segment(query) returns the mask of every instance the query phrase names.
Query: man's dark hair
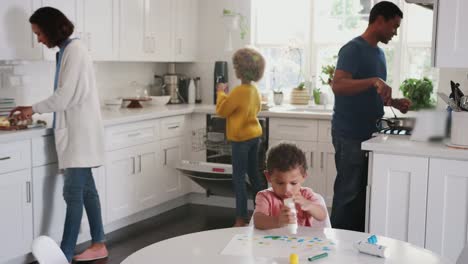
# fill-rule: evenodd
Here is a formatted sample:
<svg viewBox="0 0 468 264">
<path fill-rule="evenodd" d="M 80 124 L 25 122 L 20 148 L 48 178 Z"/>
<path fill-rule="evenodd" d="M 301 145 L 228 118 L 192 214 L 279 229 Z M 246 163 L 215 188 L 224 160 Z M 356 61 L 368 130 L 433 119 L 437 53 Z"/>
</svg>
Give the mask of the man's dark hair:
<svg viewBox="0 0 468 264">
<path fill-rule="evenodd" d="M 72 22 L 59 10 L 51 7 L 43 7 L 38 9 L 33 13 L 29 19 L 29 22 L 38 26 L 46 37 L 50 44 L 56 46 L 63 42 L 64 40 L 68 39 L 74 30 L 74 26 Z"/>
<path fill-rule="evenodd" d="M 300 149 L 294 144 L 286 143 L 281 143 L 277 145 L 272 147 L 268 151 L 267 156 L 266 167 L 267 171 L 271 174 L 275 169 L 281 172 L 285 172 L 299 167 L 302 173 L 304 173 L 308 170 L 306 159 L 304 152 Z"/>
<path fill-rule="evenodd" d="M 394 18 L 398 16 L 403 19 L 403 13 L 399 7 L 393 3 L 388 1 L 381 1 L 372 7 L 369 18 L 369 24 L 371 24 L 379 17 L 377 16 L 381 16 L 387 21 Z"/>
</svg>

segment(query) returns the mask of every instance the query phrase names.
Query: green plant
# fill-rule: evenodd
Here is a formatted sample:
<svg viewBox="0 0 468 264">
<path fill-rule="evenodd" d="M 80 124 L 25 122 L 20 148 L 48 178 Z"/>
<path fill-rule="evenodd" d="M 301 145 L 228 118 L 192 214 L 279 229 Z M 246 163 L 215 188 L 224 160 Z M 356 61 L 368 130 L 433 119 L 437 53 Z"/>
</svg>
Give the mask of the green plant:
<svg viewBox="0 0 468 264">
<path fill-rule="evenodd" d="M 433 86 L 432 81 L 425 77 L 423 79 L 419 79 L 411 78 L 404 80 L 399 89 L 403 92 L 404 97 L 409 99 L 413 102 L 410 110 L 416 110 L 428 108 L 433 108 L 435 105 L 435 101 L 432 97 L 433 90 Z"/>
<path fill-rule="evenodd" d="M 314 88 L 313 91 L 313 96 L 315 104 L 318 105 L 320 104 L 320 100 L 321 92 L 320 88 Z"/>
<path fill-rule="evenodd" d="M 240 13 L 232 11 L 233 10 L 227 9 L 223 9 L 223 16 L 238 16 L 239 18 L 240 37 L 243 41 L 248 32 L 248 27 L 246 17 Z"/>
<path fill-rule="evenodd" d="M 298 85 L 297 89 L 299 90 L 303 90 L 305 87 L 305 82 L 302 82 Z"/>
<path fill-rule="evenodd" d="M 330 85 L 335 71 L 335 65 L 331 64 L 332 65 L 328 65 L 322 66 L 321 74 L 320 79 L 323 85 Z"/>
</svg>

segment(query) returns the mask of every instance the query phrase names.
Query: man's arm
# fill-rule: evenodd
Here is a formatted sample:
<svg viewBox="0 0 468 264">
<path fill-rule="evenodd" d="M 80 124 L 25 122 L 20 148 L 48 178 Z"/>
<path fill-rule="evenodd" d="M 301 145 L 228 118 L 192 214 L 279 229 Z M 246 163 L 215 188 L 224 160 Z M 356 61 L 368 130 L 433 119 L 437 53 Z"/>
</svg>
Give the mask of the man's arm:
<svg viewBox="0 0 468 264">
<path fill-rule="evenodd" d="M 332 89 L 335 95 L 354 95 L 364 91 L 370 88 L 371 87 L 375 87 L 385 103 L 388 104 L 391 102 L 391 87 L 386 84 L 383 80 L 377 77 L 368 78 L 364 79 L 353 79 L 351 73 L 341 70 L 336 70 L 334 76 L 332 83 Z"/>
</svg>

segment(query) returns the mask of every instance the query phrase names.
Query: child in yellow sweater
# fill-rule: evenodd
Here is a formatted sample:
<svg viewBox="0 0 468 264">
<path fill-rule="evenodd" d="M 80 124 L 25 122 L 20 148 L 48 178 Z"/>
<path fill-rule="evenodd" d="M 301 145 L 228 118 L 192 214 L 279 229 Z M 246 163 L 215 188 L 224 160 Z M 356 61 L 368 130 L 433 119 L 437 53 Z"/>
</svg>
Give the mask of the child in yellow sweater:
<svg viewBox="0 0 468 264">
<path fill-rule="evenodd" d="M 248 174 L 253 190 L 253 196 L 255 199 L 257 192 L 267 187 L 262 185 L 258 173 L 258 152 L 260 137 L 262 134 L 262 128 L 258 120 L 257 115 L 261 109 L 261 101 L 259 93 L 254 83 L 260 80 L 263 76 L 265 65 L 265 61 L 262 55 L 256 50 L 249 48 L 242 48 L 235 52 L 232 59 L 236 77 L 241 80 L 241 85 L 237 86 L 228 94 L 224 93 L 228 84 L 219 83 L 217 87 L 217 94 L 216 111 L 218 115 L 226 118 L 226 123 L 227 139 L 232 143 L 232 153 L 233 185 L 236 197 L 236 217 L 235 226 L 243 226 L 248 223 L 247 200 L 248 202 L 245 179 L 245 174 Z"/>
</svg>

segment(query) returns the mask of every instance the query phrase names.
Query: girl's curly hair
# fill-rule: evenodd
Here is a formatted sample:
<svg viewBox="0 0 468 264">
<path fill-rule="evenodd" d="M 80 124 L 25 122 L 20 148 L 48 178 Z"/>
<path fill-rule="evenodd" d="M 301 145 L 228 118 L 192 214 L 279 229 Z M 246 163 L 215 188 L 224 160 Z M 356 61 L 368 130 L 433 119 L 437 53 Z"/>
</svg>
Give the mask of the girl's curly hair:
<svg viewBox="0 0 468 264">
<path fill-rule="evenodd" d="M 242 80 L 247 81 L 252 81 L 256 82 L 260 80 L 263 76 L 265 68 L 265 60 L 263 56 L 259 52 L 254 49 L 250 48 L 241 48 L 235 52 L 232 58 L 233 64 L 237 77 Z"/>
</svg>

